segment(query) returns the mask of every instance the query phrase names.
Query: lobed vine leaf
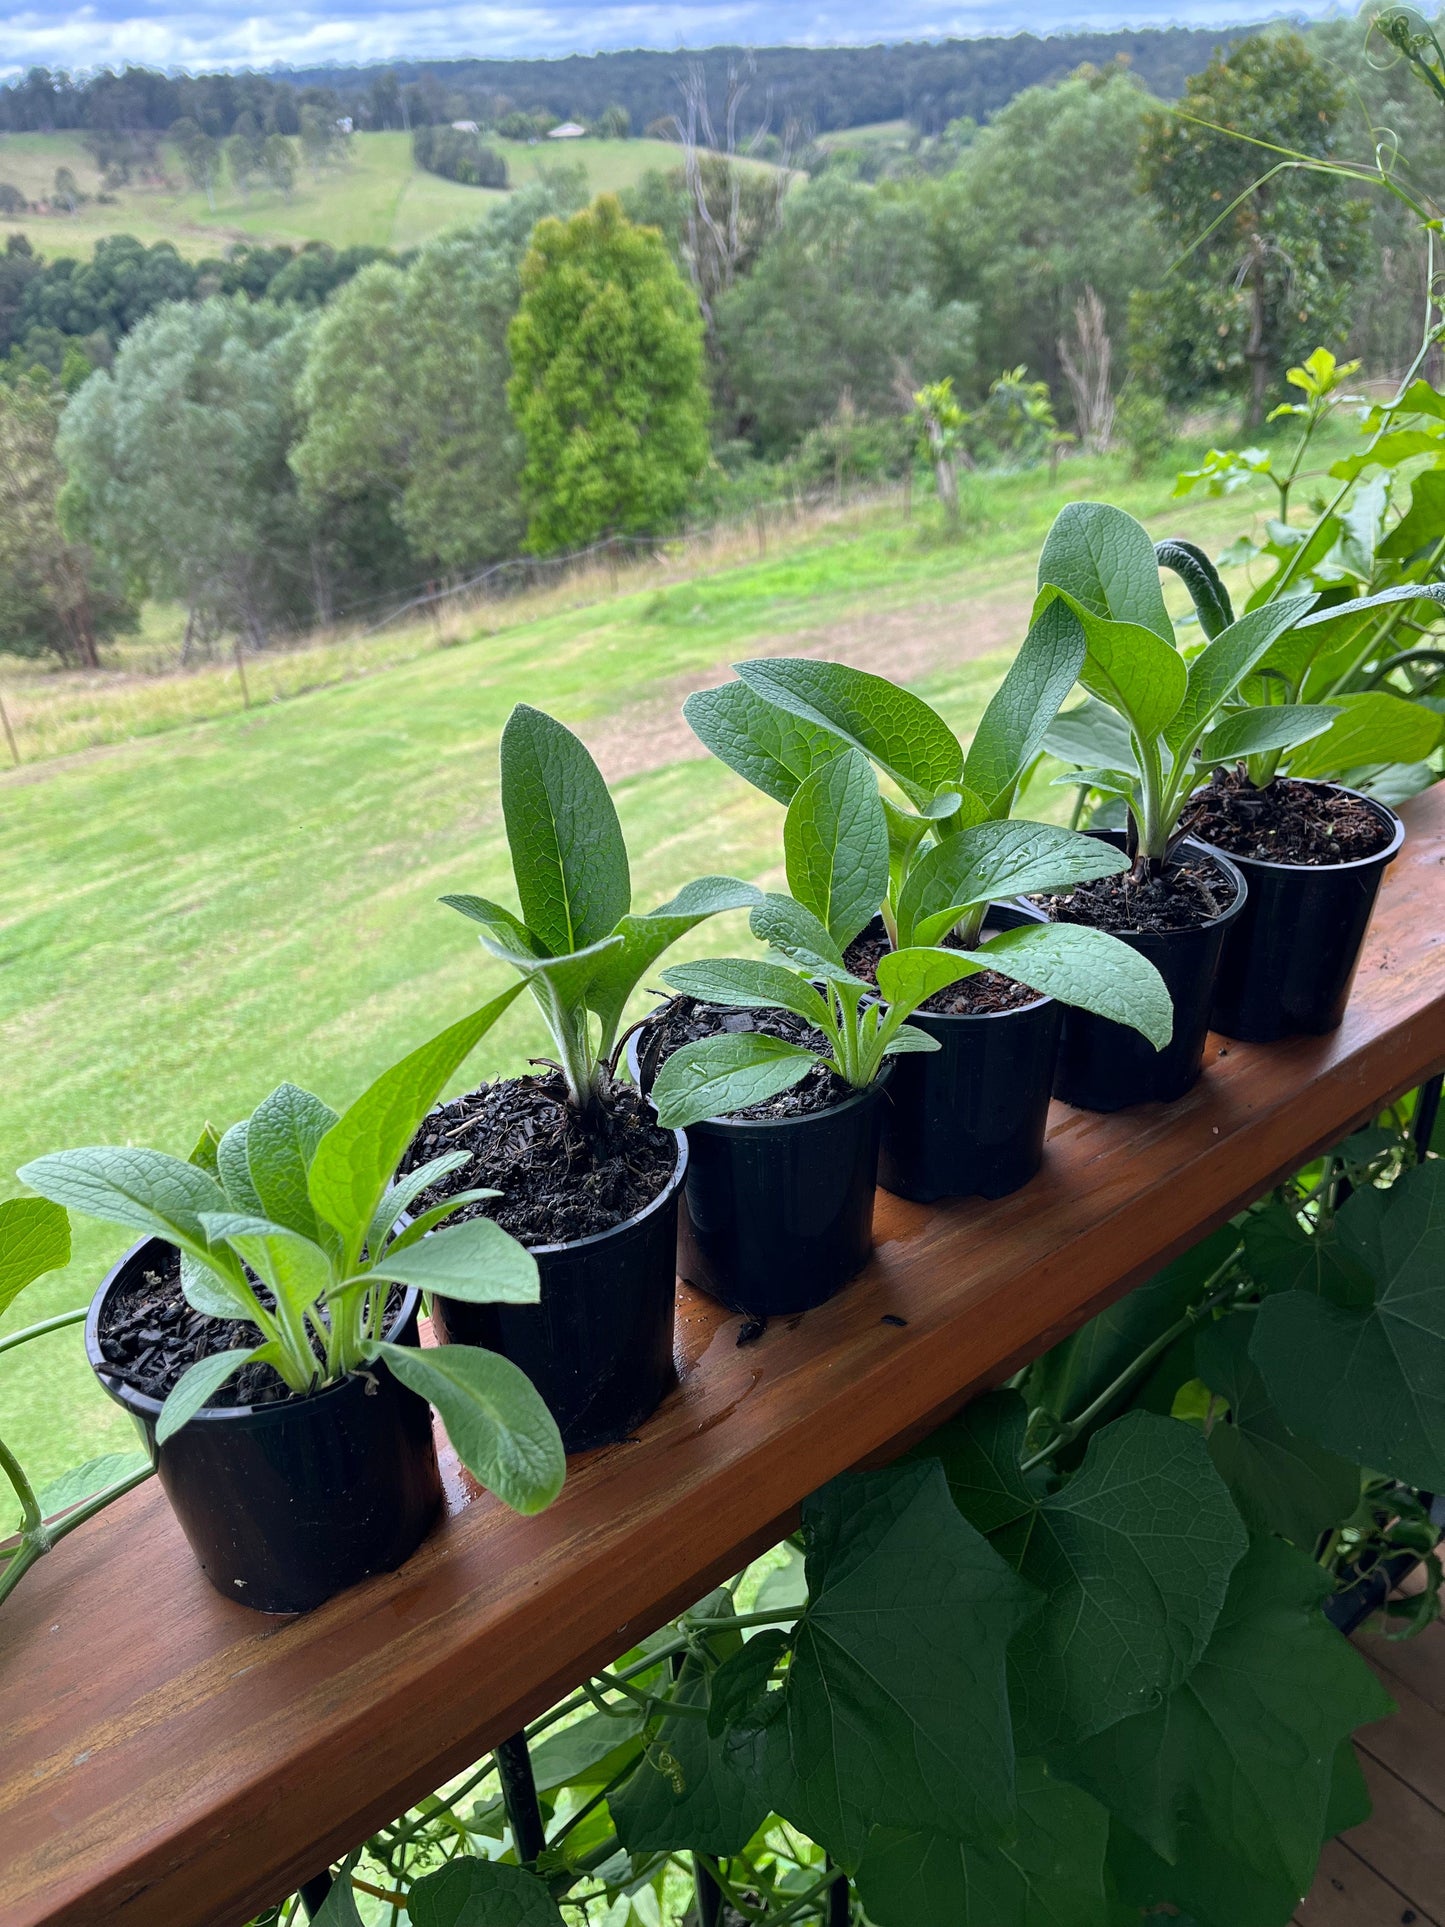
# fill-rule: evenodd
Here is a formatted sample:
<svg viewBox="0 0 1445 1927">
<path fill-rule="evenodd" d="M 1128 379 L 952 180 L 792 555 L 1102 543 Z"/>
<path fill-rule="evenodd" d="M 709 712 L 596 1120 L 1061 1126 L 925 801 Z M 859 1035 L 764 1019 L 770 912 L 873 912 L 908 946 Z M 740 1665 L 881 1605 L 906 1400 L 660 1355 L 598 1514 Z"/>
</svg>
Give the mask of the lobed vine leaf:
<svg viewBox="0 0 1445 1927">
<path fill-rule="evenodd" d="M 688 1717 L 665 1718 L 633 1775 L 608 1801 L 620 1841 L 632 1854 L 689 1850 L 720 1856 L 740 1853 L 769 1814 L 769 1805 L 763 1782 L 764 1735 L 761 1730 L 732 1728 L 724 1734 L 713 1733 L 712 1722 Z M 698 1662 L 690 1658 L 678 1679 L 675 1696 L 682 1704 L 705 1709 L 709 1704 L 708 1680 Z"/>
<path fill-rule="evenodd" d="M 564 1927 L 563 1918 L 545 1883 L 523 1867 L 469 1857 L 459 1857 L 413 1883 L 407 1894 L 407 1911 L 411 1927 Z"/>
</svg>

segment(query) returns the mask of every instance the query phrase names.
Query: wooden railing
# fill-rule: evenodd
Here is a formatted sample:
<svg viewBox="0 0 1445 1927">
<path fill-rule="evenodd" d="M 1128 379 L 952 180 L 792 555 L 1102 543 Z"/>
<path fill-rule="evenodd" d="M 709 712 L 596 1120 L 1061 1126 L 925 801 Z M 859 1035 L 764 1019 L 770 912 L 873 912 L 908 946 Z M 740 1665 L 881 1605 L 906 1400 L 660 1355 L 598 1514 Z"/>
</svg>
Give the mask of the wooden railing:
<svg viewBox="0 0 1445 1927">
<path fill-rule="evenodd" d="M 679 1388 L 633 1441 L 574 1460 L 563 1496 L 547 1514 L 524 1520 L 472 1490 L 448 1460 L 446 1519 L 400 1572 L 366 1583 L 299 1621 L 265 1619 L 217 1595 L 198 1572 L 157 1487 L 148 1484 L 67 1540 L 30 1575 L 0 1616 L 0 1920 L 7 1927 L 133 1922 L 145 1927 L 226 1927 L 281 1897 L 789 1531 L 804 1496 L 843 1469 L 896 1454 L 1393 1100 L 1445 1066 L 1445 791 L 1407 806 L 1410 835 L 1384 886 L 1347 1020 L 1335 1036 L 1257 1048 L 1210 1039 L 1205 1079 L 1183 1103 L 1104 1117 L 1054 1108 L 1044 1173 L 1012 1199 L 925 1207 L 878 1195 L 876 1257 L 834 1303 L 740 1343 L 741 1322 L 684 1287 L 679 1295 Z"/>
</svg>

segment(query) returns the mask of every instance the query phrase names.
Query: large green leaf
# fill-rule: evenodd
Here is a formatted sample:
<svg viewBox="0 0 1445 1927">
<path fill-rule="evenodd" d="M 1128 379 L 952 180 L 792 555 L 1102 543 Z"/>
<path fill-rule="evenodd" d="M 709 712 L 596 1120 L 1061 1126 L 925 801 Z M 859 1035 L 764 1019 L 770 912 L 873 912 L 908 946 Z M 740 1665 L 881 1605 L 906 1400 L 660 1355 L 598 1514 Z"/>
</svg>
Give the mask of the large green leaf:
<svg viewBox="0 0 1445 1927">
<path fill-rule="evenodd" d="M 1338 657 L 1346 660 L 1362 650 L 1368 653 L 1369 639 L 1382 622 L 1381 612 L 1396 609 L 1408 614 L 1400 605 L 1445 600 L 1445 584 L 1402 585 L 1328 606 L 1303 619 L 1294 629 L 1283 636 L 1260 665 L 1283 676 L 1296 687 L 1313 665 Z"/>
<path fill-rule="evenodd" d="M 813 1053 L 767 1034 L 746 1032 L 703 1038 L 683 1046 L 665 1061 L 649 1093 L 662 1128 L 685 1129 L 708 1118 L 731 1115 L 762 1103 L 797 1084 L 821 1058 Z"/>
<path fill-rule="evenodd" d="M 739 676 L 758 696 L 804 722 L 833 734 L 865 755 L 896 780 L 916 805 L 927 804 L 938 792 L 957 785 L 963 766 L 963 751 L 949 727 L 925 701 L 883 677 L 833 662 L 783 658 L 754 660 L 735 665 Z"/>
<path fill-rule="evenodd" d="M 480 1009 L 444 1031 L 385 1071 L 348 1109 L 323 1137 L 313 1157 L 308 1180 L 309 1196 L 320 1217 L 342 1235 L 350 1262 L 354 1264 L 375 1212 L 416 1129 L 472 1049 L 522 991 L 519 981 Z"/>
<path fill-rule="evenodd" d="M 789 804 L 800 782 L 819 765 L 849 747 L 841 737 L 762 698 L 740 680 L 689 695 L 683 706 L 684 717 L 703 744 L 726 765 L 779 803 Z"/>
<path fill-rule="evenodd" d="M 907 947 L 884 953 L 877 964 L 878 988 L 893 1013 L 906 1017 L 936 993 L 985 967 L 979 953 L 940 947 Z"/>
<path fill-rule="evenodd" d="M 1200 1242 L 1173 1263 L 1100 1314 L 1035 1362 L 1029 1373 L 1025 1394 L 1029 1407 L 1041 1408 L 1059 1420 L 1076 1417 L 1111 1387 L 1135 1358 L 1180 1319 L 1186 1310 L 1204 1296 L 1211 1280 L 1239 1249 L 1239 1233 L 1227 1225 Z"/>
<path fill-rule="evenodd" d="M 1318 1607 L 1330 1584 L 1313 1560 L 1276 1539 L 1257 1539 L 1237 1569 L 1206 1652 L 1189 1677 L 1162 1702 L 1054 1759 L 1054 1767 L 1100 1800 L 1165 1863 L 1155 1870 L 1162 1889 L 1137 1898 L 1165 1902 L 1233 1927 L 1280 1927 L 1309 1888 L 1325 1832 L 1339 1744 L 1356 1726 L 1388 1715 L 1392 1704 L 1361 1657 L 1324 1621 Z"/>
<path fill-rule="evenodd" d="M 844 949 L 878 912 L 889 884 L 889 851 L 887 825 L 875 777 L 867 759 L 855 750 L 820 767 L 800 786 L 788 808 L 784 830 L 785 865 L 791 894 L 818 918 L 840 949 Z"/>
<path fill-rule="evenodd" d="M 511 950 L 535 957 L 547 956 L 547 950 L 516 914 L 491 900 L 472 894 L 446 894 L 437 900 L 488 929 L 496 940 Z"/>
<path fill-rule="evenodd" d="M 504 727 L 500 749 L 501 799 L 519 899 L 527 928 L 555 955 L 576 952 L 609 935 L 631 906 L 627 853 L 616 811 L 602 776 L 582 742 L 559 722 L 526 704 L 518 704 Z"/>
<path fill-rule="evenodd" d="M 1253 1281 L 1266 1293 L 1304 1289 L 1347 1309 L 1368 1309 L 1374 1302 L 1374 1282 L 1368 1269 L 1354 1250 L 1346 1248 L 1332 1227 L 1306 1231 L 1294 1210 L 1274 1200 L 1249 1213 L 1242 1230 L 1245 1265 Z"/>
<path fill-rule="evenodd" d="M 98 1456 L 48 1482 L 37 1493 L 37 1502 L 42 1518 L 52 1519 L 97 1495 L 109 1487 L 130 1480 L 136 1480 L 152 1471 L 150 1458 L 145 1452 L 134 1451 L 127 1453 L 114 1453 Z"/>
<path fill-rule="evenodd" d="M 781 894 L 766 894 L 750 916 L 748 924 L 753 935 L 813 977 L 849 978 L 842 951 L 816 916 L 792 898 Z"/>
<path fill-rule="evenodd" d="M 586 1001 L 601 1023 L 604 1050 L 620 1025 L 626 1002 L 643 976 L 666 950 L 707 918 L 726 911 L 754 907 L 762 900 L 757 887 L 727 876 L 706 876 L 688 883 L 678 895 L 649 914 L 624 916 L 614 933 L 622 942 L 604 957 L 586 987 Z"/>
<path fill-rule="evenodd" d="M 1094 616 L 1145 628 L 1173 648 L 1174 634 L 1163 595 L 1155 546 L 1140 523 L 1120 509 L 1104 503 L 1082 502 L 1067 504 L 1055 520 L 1041 553 L 1037 579 L 1040 590 L 1050 585 L 1065 591 Z"/>
<path fill-rule="evenodd" d="M 1060 1001 L 1138 1030 L 1158 1049 L 1162 1049 L 1172 1037 L 1173 1007 L 1169 991 L 1157 968 L 1141 954 L 1107 932 L 1073 924 L 1029 924 L 987 938 L 975 954 L 979 962 Z"/>
<path fill-rule="evenodd" d="M 1031 1593 L 955 1510 L 937 1465 L 913 1463 L 883 1471 L 845 1474 L 804 1503 L 810 1604 L 799 1626 L 785 1690 L 785 1716 L 768 1727 L 767 1778 L 774 1809 L 828 1849 L 843 1867 L 856 1869 L 873 1825 L 920 1827 L 970 1836 L 1002 1833 L 1013 1817 L 1014 1759 L 1005 1682 L 1006 1645 L 1035 1603 Z"/>
<path fill-rule="evenodd" d="M 1145 627 L 1097 617 L 1072 598 L 1070 604 L 1082 621 L 1089 647 L 1078 680 L 1088 692 L 1116 709 L 1140 741 L 1148 743 L 1163 733 L 1185 700 L 1188 671 L 1176 648 Z"/>
<path fill-rule="evenodd" d="M 619 1839 L 630 1853 L 690 1851 L 725 1857 L 742 1851 L 769 1813 L 769 1804 L 762 1781 L 763 1732 L 754 1728 L 715 1737 L 702 1719 L 664 1716 L 660 1730 L 649 1745 L 632 1777 L 608 1801 Z M 689 1658 L 678 1681 L 674 1698 L 683 1705 L 706 1709 L 709 1698 L 708 1681 L 697 1661 Z"/>
<path fill-rule="evenodd" d="M 17 1173 L 22 1182 L 48 1200 L 88 1216 L 189 1246 L 195 1254 L 204 1257 L 208 1241 L 199 1219 L 203 1212 L 225 1212 L 228 1200 L 214 1180 L 200 1168 L 163 1153 L 134 1147 L 95 1147 L 47 1154 L 22 1166 Z"/>
<path fill-rule="evenodd" d="M 536 1303 L 541 1296 L 537 1264 L 531 1253 L 490 1217 L 480 1216 L 457 1225 L 442 1228 L 409 1245 L 391 1248 L 370 1270 L 371 1275 L 468 1303 Z"/>
<path fill-rule="evenodd" d="M 1091 695 L 1082 705 L 1056 716 L 1044 735 L 1043 746 L 1047 752 L 1067 764 L 1082 768 L 1108 768 L 1135 776 L 1139 773 L 1129 726 L 1112 706 Z"/>
<path fill-rule="evenodd" d="M 980 721 L 967 752 L 963 770 L 964 784 L 1000 814 L 1006 814 L 1021 776 L 1044 743 L 1045 735 L 1078 677 L 1087 647 L 1082 627 L 1067 605 L 1057 601 L 1048 605 L 1032 626 Z"/>
<path fill-rule="evenodd" d="M 1309 611 L 1316 598 L 1312 592 L 1286 596 L 1246 614 L 1207 644 L 1188 666 L 1186 690 L 1182 701 L 1165 732 L 1165 739 L 1176 756 L 1186 751 L 1211 723 L 1245 677 L 1256 667 L 1277 639 Z"/>
<path fill-rule="evenodd" d="M 1200 767 L 1226 764 L 1277 749 L 1289 748 L 1323 734 L 1331 725 L 1339 711 L 1334 705 L 1273 704 L 1231 712 L 1205 735 L 1199 747 Z"/>
<path fill-rule="evenodd" d="M 1359 767 L 1382 763 L 1413 763 L 1425 758 L 1438 746 L 1445 728 L 1445 718 L 1422 703 L 1381 689 L 1336 697 L 1332 701 L 1339 712 L 1328 729 L 1298 747 L 1288 758 L 1289 775 L 1302 778 L 1338 778 Z"/>
<path fill-rule="evenodd" d="M 234 1210 L 265 1217 L 265 1207 L 256 1190 L 250 1173 L 248 1157 L 249 1118 L 240 1120 L 227 1129 L 216 1145 L 216 1175 Z"/>
<path fill-rule="evenodd" d="M 368 1357 L 384 1361 L 396 1377 L 436 1407 L 459 1459 L 475 1479 L 517 1512 L 530 1515 L 547 1508 L 560 1491 L 565 1475 L 565 1457 L 556 1424 L 530 1380 L 513 1362 L 483 1349 L 452 1344 L 419 1349 L 375 1341 L 366 1348 Z"/>
<path fill-rule="evenodd" d="M 257 1356 L 260 1349 L 243 1347 L 208 1355 L 192 1364 L 182 1375 L 166 1398 L 156 1424 L 156 1444 L 163 1444 L 187 1423 L 241 1367 Z"/>
<path fill-rule="evenodd" d="M 1306 1291 L 1293 1290 L 1269 1296 L 1255 1316 L 1251 1355 L 1289 1428 L 1352 1462 L 1433 1491 L 1445 1487 L 1445 1269 L 1445 1163 L 1433 1159 L 1402 1176 L 1388 1191 L 1371 1186 L 1355 1192 L 1336 1217 L 1337 1234 L 1344 1252 L 1375 1278 L 1374 1304 L 1352 1310 Z"/>
<path fill-rule="evenodd" d="M 459 1856 L 438 1870 L 415 1881 L 407 1892 L 407 1914 L 412 1927 L 564 1927 L 563 1918 L 544 1881 L 524 1868 L 495 1861 Z"/>
<path fill-rule="evenodd" d="M 337 1120 L 337 1113 L 317 1097 L 286 1081 L 261 1102 L 249 1120 L 246 1138 L 246 1157 L 252 1184 L 267 1218 L 319 1243 L 322 1234 L 308 1191 L 308 1170 L 320 1140 Z"/>
<path fill-rule="evenodd" d="M 925 851 L 911 867 L 898 898 L 897 915 L 899 943 L 936 943 L 967 909 L 1034 891 L 1069 888 L 1073 884 L 1128 870 L 1129 858 L 1102 840 L 1055 826 L 1020 819 L 984 823 L 948 836 Z"/>
<path fill-rule="evenodd" d="M 669 988 L 705 1003 L 730 1008 L 779 1008 L 789 1010 L 820 1027 L 828 1022 L 828 1007 L 818 991 L 792 967 L 762 959 L 702 959 L 670 968 L 662 977 Z"/>
<path fill-rule="evenodd" d="M 1239 1315 L 1206 1327 L 1195 1339 L 1194 1356 L 1198 1377 L 1229 1406 L 1228 1420 L 1215 1420 L 1207 1436 L 1210 1454 L 1251 1532 L 1278 1533 L 1311 1554 L 1320 1535 L 1352 1516 L 1359 1503 L 1361 1484 L 1359 1467 L 1292 1433 L 1270 1399 L 1260 1375 L 1249 1359 L 1251 1318 Z"/>
<path fill-rule="evenodd" d="M 641 1752 L 643 1728 L 648 1724 L 649 1715 L 640 1707 L 633 1710 L 591 1714 L 569 1725 L 557 1727 L 529 1747 L 534 1782 L 539 1793 L 548 1793 L 565 1786 L 596 1788 L 609 1782 L 633 1753 Z"/>
<path fill-rule="evenodd" d="M 433 1159 L 398 1178 L 388 1185 L 368 1227 L 366 1242 L 367 1251 L 373 1256 L 379 1255 L 386 1238 L 401 1216 L 424 1191 L 470 1162 L 470 1152 L 459 1150 Z"/>
<path fill-rule="evenodd" d="M 1017 1636 L 1010 1654 L 1010 1682 L 1020 1742 L 1033 1750 L 1086 1738 L 1151 1703 L 1186 1677 L 1204 1650 L 1225 1596 L 1229 1575 L 1247 1547 L 1244 1529 L 1198 1433 L 1172 1420 L 1132 1412 L 1093 1435 L 1081 1467 L 1061 1488 L 991 1532 L 994 1544 L 1046 1598 L 1045 1610 Z M 993 1431 L 985 1456 L 1004 1466 L 1021 1455 L 1028 1413 L 1012 1393 L 969 1408 L 930 1442 L 950 1476 L 956 1436 Z M 996 1517 L 1000 1501 L 979 1497 L 980 1447 L 970 1443 L 965 1459 L 970 1479 L 953 1490 L 956 1503 L 971 1516 Z M 1021 1504 L 1017 1483 L 1007 1482 L 1002 1497 Z"/>
<path fill-rule="evenodd" d="M 11 1199 L 0 1203 L 0 1314 L 3 1312 L 33 1280 L 48 1272 L 62 1268 L 69 1262 L 71 1246 L 69 1220 L 63 1207 L 45 1197 Z"/>
<path fill-rule="evenodd" d="M 1378 557 L 1406 563 L 1420 554 L 1434 549 L 1445 530 L 1445 470 L 1434 468 L 1418 472 L 1410 480 L 1410 507 L 1386 538 L 1377 546 Z"/>
<path fill-rule="evenodd" d="M 276 1296 L 280 1313 L 294 1334 L 301 1367 L 309 1364 L 309 1344 L 302 1321 L 308 1309 L 322 1301 L 334 1278 L 329 1254 L 316 1243 L 286 1226 L 243 1213 L 201 1213 L 201 1224 L 213 1245 L 228 1244 Z"/>
<path fill-rule="evenodd" d="M 1106 1811 L 1080 1790 L 1050 1778 L 1041 1760 L 1021 1761 L 1018 1782 L 1019 1816 L 1016 1832 L 1002 1842 L 962 1840 L 933 1833 L 881 1829 L 870 1838 L 858 1875 L 858 1890 L 870 1920 L 880 1927 L 1108 1927 L 1111 1917 L 1103 1878 L 1109 1827 Z"/>
</svg>

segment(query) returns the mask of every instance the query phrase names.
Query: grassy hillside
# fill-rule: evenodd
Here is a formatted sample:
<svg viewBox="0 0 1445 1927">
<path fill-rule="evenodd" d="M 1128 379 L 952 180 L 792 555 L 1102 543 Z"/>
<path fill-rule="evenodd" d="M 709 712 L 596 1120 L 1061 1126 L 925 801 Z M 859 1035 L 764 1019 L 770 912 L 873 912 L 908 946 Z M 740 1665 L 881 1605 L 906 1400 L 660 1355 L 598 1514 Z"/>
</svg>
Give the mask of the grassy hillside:
<svg viewBox="0 0 1445 1927">
<path fill-rule="evenodd" d="M 162 149 L 172 186 L 134 185 L 117 190 L 115 205 L 86 204 L 75 214 L 30 212 L 0 221 L 0 235 L 23 231 L 44 255 L 87 256 L 107 234 L 129 233 L 146 242 L 167 239 L 191 259 L 218 254 L 235 241 L 290 242 L 325 240 L 339 247 L 362 244 L 404 249 L 477 218 L 503 197 L 500 191 L 464 187 L 416 168 L 406 133 L 355 135 L 347 162 L 315 176 L 302 167 L 290 199 L 261 186 L 242 198 L 227 180 L 218 188 L 213 209 L 204 194 L 184 188 L 184 172 L 174 150 Z M 647 140 L 615 142 L 583 139 L 568 142 L 496 143 L 505 154 L 512 185 L 524 185 L 545 168 L 566 161 L 584 164 L 593 193 L 632 185 L 647 169 L 677 165 L 677 149 L 667 142 Z M 94 196 L 100 184 L 94 161 L 74 134 L 0 134 L 0 181 L 12 182 L 32 203 L 50 196 L 57 167 L 70 167 L 84 193 Z"/>
<path fill-rule="evenodd" d="M 1166 528 L 1214 542 L 1241 521 L 1240 503 L 1170 506 L 1167 481 L 1128 484 L 1118 463 L 1078 463 L 1060 477 L 999 477 L 986 520 L 961 542 L 945 542 L 929 518 L 876 512 L 714 573 L 516 620 L 496 612 L 451 639 L 428 628 L 389 641 L 413 658 L 308 694 L 14 772 L 0 779 L 0 1042 L 6 1066 L 4 1191 L 24 1158 L 68 1143 L 137 1142 L 185 1152 L 206 1117 L 222 1128 L 288 1075 L 342 1104 L 389 1060 L 501 986 L 499 970 L 434 898 L 448 888 L 511 895 L 495 782 L 499 729 L 519 695 L 555 712 L 586 736 L 614 786 L 633 857 L 635 902 L 658 903 L 690 875 L 721 869 L 775 884 L 780 874 L 777 808 L 700 753 L 677 715 L 685 691 L 722 677 L 739 654 L 808 651 L 851 660 L 914 682 L 966 736 L 1028 622 L 1038 541 L 1063 496 L 1106 492 Z M 42 1477 L 126 1439 L 120 1414 L 94 1388 L 72 1331 L 4 1360 L 5 1435 Z M 38 1286 L 7 1327 L 82 1301 L 127 1239 L 82 1221 L 70 1270 Z M 542 1040 L 528 1007 L 519 1005 L 468 1068 L 472 1076 L 517 1070 Z M 735 944 L 745 933 L 726 918 L 694 939 L 697 950 Z M 1062 811 L 1063 792 L 1039 786 L 1034 813 Z"/>
</svg>

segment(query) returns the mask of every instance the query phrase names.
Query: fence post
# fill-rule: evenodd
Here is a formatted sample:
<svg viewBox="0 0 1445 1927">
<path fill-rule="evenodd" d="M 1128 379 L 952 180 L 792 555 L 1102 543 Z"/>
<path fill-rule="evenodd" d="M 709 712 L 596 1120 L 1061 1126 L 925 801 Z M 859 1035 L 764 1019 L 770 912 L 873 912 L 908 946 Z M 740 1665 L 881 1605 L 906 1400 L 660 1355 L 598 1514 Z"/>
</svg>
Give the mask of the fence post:
<svg viewBox="0 0 1445 1927">
<path fill-rule="evenodd" d="M 2 694 L 0 694 L 0 722 L 3 722 L 4 731 L 14 766 L 19 768 L 21 760 L 12 724 Z"/>
<path fill-rule="evenodd" d="M 759 557 L 765 557 L 767 552 L 765 513 L 762 503 L 756 503 L 754 509 L 754 513 L 757 541 L 757 546 Z"/>
<path fill-rule="evenodd" d="M 238 631 L 234 640 L 234 658 L 238 672 L 243 700 L 243 707 L 249 709 L 250 705 L 248 688 L 243 659 L 242 639 Z"/>
<path fill-rule="evenodd" d="M 495 1750 L 504 1803 L 518 1859 L 525 1864 L 534 1863 L 545 1849 L 545 1834 L 524 1730 L 499 1743 Z"/>
</svg>

